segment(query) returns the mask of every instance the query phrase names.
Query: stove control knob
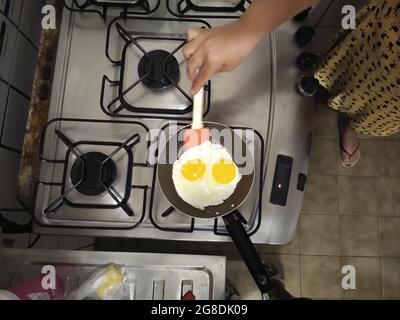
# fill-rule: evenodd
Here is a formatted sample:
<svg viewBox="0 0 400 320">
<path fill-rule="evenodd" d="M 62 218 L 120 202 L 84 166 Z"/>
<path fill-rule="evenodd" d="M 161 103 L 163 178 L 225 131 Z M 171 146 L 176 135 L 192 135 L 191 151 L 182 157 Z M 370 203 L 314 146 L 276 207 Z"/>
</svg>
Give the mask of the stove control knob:
<svg viewBox="0 0 400 320">
<path fill-rule="evenodd" d="M 299 70 L 304 71 L 313 67 L 315 67 L 316 64 L 318 60 L 318 57 L 315 55 L 311 53 L 306 52 L 302 52 L 296 59 L 296 66 Z"/>
<path fill-rule="evenodd" d="M 298 46 L 301 47 L 302 47 L 311 41 L 311 40 L 315 34 L 315 28 L 311 27 L 300 27 L 295 34 L 295 40 Z"/>
<path fill-rule="evenodd" d="M 310 12 L 312 8 L 313 7 L 310 7 L 296 15 L 293 19 L 293 20 L 297 22 L 301 22 L 302 21 L 308 17 Z"/>
<path fill-rule="evenodd" d="M 303 96 L 309 97 L 313 97 L 317 92 L 319 85 L 319 81 L 313 77 L 311 76 L 303 76 L 299 78 L 298 83 L 298 88 L 300 92 Z"/>
</svg>

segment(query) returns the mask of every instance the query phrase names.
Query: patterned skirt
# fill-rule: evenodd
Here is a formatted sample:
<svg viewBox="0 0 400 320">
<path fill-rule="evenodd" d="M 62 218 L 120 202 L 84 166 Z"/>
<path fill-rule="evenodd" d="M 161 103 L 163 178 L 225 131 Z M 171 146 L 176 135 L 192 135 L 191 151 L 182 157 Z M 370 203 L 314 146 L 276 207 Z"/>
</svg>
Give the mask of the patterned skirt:
<svg viewBox="0 0 400 320">
<path fill-rule="evenodd" d="M 400 131 L 400 0 L 370 0 L 357 15 L 357 28 L 350 32 L 343 30 L 337 34 L 333 41 L 332 48 L 315 72 L 315 76 L 330 93 L 328 104 L 331 108 L 347 114 L 350 118 L 354 129 L 361 134 L 380 136 L 387 136 Z"/>
</svg>

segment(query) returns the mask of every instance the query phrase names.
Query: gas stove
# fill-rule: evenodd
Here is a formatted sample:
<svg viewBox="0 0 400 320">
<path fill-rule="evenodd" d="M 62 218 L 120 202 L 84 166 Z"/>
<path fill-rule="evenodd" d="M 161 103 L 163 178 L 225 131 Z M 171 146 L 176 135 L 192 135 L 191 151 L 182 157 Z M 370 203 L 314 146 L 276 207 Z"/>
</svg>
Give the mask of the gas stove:
<svg viewBox="0 0 400 320">
<path fill-rule="evenodd" d="M 48 122 L 43 133 L 41 147 L 41 173 L 37 188 L 34 231 L 38 233 L 111 237 L 144 238 L 195 241 L 230 241 L 222 219 L 193 219 L 176 211 L 163 196 L 157 178 L 157 153 L 165 141 L 164 137 L 169 137 L 191 122 L 192 100 L 182 49 L 186 41 L 186 30 L 191 27 L 208 28 L 226 23 L 237 18 L 246 10 L 251 1 L 239 0 L 198 1 L 192 0 L 133 0 L 127 1 L 65 0 L 52 89 Z M 293 239 L 302 205 L 309 160 L 313 103 L 298 93 L 297 84 L 300 75 L 294 64 L 299 51 L 292 39 L 297 27 L 294 22 L 288 22 L 262 42 L 245 62 L 232 72 L 216 75 L 205 87 L 204 120 L 221 123 L 231 127 L 253 147 L 255 166 L 255 182 L 248 198 L 240 208 L 241 218 L 254 243 L 287 244 Z"/>
</svg>

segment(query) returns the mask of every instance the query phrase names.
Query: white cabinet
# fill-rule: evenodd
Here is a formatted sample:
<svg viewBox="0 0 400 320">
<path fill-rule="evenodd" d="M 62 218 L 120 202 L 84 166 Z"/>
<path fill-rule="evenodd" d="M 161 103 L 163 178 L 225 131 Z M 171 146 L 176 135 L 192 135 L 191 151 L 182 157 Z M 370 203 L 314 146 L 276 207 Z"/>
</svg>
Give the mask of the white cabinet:
<svg viewBox="0 0 400 320">
<path fill-rule="evenodd" d="M 2 140 L 2 144 L 6 146 L 17 150 L 21 150 L 25 134 L 27 121 L 29 110 L 30 101 L 11 88 L 9 92 L 8 103 L 5 117 L 4 126 Z"/>
<path fill-rule="evenodd" d="M 14 152 L 6 150 L 7 149 L 0 148 L 0 208 L 11 209 L 20 209 L 21 207 L 16 199 L 17 189 L 17 183 L 19 171 L 20 159 L 20 155 Z"/>
<path fill-rule="evenodd" d="M 12 69 L 15 52 L 16 40 L 18 32 L 16 27 L 0 12 L 0 76 L 4 81 L 9 82 L 12 74 Z"/>
</svg>

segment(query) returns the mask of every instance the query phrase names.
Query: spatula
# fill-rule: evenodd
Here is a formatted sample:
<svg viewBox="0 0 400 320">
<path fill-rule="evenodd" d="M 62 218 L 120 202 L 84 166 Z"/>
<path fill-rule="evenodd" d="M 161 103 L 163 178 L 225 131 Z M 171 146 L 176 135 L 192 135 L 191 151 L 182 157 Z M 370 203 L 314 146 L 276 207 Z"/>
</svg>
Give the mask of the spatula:
<svg viewBox="0 0 400 320">
<path fill-rule="evenodd" d="M 192 147 L 203 143 L 209 140 L 209 128 L 204 128 L 203 119 L 204 94 L 204 86 L 193 98 L 193 116 L 191 129 L 187 129 L 184 133 L 184 149 L 187 150 Z"/>
</svg>

